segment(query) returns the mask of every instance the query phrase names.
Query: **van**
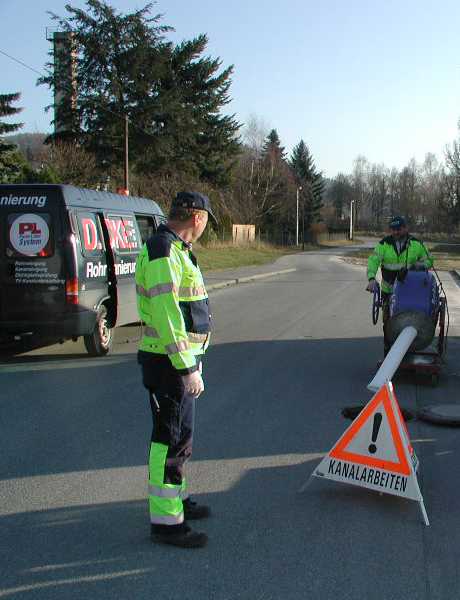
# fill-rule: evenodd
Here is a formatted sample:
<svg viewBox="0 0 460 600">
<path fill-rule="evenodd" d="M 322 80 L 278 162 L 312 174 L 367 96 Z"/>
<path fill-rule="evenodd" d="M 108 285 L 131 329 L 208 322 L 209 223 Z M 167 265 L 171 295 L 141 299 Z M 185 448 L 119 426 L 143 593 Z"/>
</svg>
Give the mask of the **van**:
<svg viewBox="0 0 460 600">
<path fill-rule="evenodd" d="M 19 340 L 23 334 L 52 334 L 62 339 L 76 339 L 81 335 L 89 355 L 98 356 L 108 354 L 113 342 L 113 328 L 138 321 L 135 285 L 135 266 L 137 257 L 143 244 L 165 218 L 157 203 L 148 199 L 64 185 L 9 184 L 0 186 L 0 339 L 13 336 Z"/>
</svg>

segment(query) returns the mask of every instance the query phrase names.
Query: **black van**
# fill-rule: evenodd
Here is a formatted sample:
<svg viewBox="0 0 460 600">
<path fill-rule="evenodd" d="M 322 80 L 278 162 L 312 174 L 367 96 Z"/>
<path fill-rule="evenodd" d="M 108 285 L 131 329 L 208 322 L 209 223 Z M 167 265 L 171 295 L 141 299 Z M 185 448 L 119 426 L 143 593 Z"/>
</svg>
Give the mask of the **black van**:
<svg viewBox="0 0 460 600">
<path fill-rule="evenodd" d="M 138 321 L 135 287 L 135 262 L 142 245 L 165 218 L 158 204 L 152 200 L 63 185 L 14 184 L 0 186 L 0 339 L 13 335 L 18 339 L 24 333 L 54 334 L 63 339 L 75 339 L 82 334 L 86 349 L 93 356 L 105 355 L 110 350 L 113 340 L 113 327 Z"/>
</svg>

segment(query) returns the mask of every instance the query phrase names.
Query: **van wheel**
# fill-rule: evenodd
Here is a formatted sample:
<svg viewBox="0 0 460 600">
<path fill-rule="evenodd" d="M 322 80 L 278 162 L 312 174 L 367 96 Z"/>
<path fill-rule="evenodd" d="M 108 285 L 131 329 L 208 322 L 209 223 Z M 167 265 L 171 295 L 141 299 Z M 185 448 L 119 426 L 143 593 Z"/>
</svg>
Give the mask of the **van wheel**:
<svg viewBox="0 0 460 600">
<path fill-rule="evenodd" d="M 90 334 L 83 336 L 85 348 L 91 356 L 101 356 L 107 354 L 110 350 L 113 344 L 114 330 L 109 326 L 108 321 L 107 308 L 103 305 L 99 308 L 96 323 L 94 331 Z"/>
</svg>

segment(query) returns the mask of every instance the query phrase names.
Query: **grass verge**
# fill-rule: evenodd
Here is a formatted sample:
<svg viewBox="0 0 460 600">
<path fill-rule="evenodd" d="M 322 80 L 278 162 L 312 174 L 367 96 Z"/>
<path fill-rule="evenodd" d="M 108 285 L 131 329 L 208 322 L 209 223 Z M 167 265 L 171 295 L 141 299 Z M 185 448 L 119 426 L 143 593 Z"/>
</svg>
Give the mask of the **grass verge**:
<svg viewBox="0 0 460 600">
<path fill-rule="evenodd" d="M 246 246 L 235 246 L 227 244 L 216 243 L 208 246 L 201 246 L 199 243 L 194 246 L 194 252 L 197 256 L 200 268 L 204 272 L 226 270 L 255 265 L 268 264 L 285 255 L 302 252 L 302 246 L 274 246 L 263 242 L 257 241 L 250 245 Z M 337 241 L 325 242 L 320 245 L 305 245 L 304 251 L 309 251 L 316 250 L 322 247 L 336 247 L 356 244 L 356 240 L 351 243 L 348 239 L 343 241 Z"/>
<path fill-rule="evenodd" d="M 284 255 L 298 252 L 292 247 L 279 247 L 271 246 L 267 244 L 258 243 L 250 246 L 227 246 L 223 245 L 203 246 L 198 245 L 194 246 L 194 253 L 196 254 L 200 268 L 204 272 L 234 269 L 240 267 L 266 264 L 271 262 Z"/>
</svg>

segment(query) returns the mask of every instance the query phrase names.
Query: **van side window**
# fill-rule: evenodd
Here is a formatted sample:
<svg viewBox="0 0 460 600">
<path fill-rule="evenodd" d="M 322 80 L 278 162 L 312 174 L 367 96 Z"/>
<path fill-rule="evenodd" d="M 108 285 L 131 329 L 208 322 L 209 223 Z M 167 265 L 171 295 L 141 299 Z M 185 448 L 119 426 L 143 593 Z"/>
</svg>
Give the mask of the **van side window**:
<svg viewBox="0 0 460 600">
<path fill-rule="evenodd" d="M 79 211 L 77 214 L 77 219 L 81 242 L 81 250 L 84 257 L 94 257 L 101 256 L 103 251 L 103 246 L 101 240 L 100 232 L 96 215 L 93 213 Z"/>
<path fill-rule="evenodd" d="M 7 217 L 6 223 L 7 231 L 7 243 L 6 252 L 8 257 L 36 257 L 47 258 L 53 256 L 55 247 L 53 226 L 51 215 L 47 213 L 10 213 Z"/>
<path fill-rule="evenodd" d="M 142 244 L 146 243 L 148 239 L 152 236 L 156 228 L 154 218 L 150 216 L 142 215 L 135 215 L 136 220 L 139 228 Z"/>
<path fill-rule="evenodd" d="M 109 215 L 104 219 L 109 233 L 111 247 L 119 254 L 138 253 L 141 246 L 139 237 L 139 233 L 136 222 L 133 216 L 123 215 Z"/>
</svg>

